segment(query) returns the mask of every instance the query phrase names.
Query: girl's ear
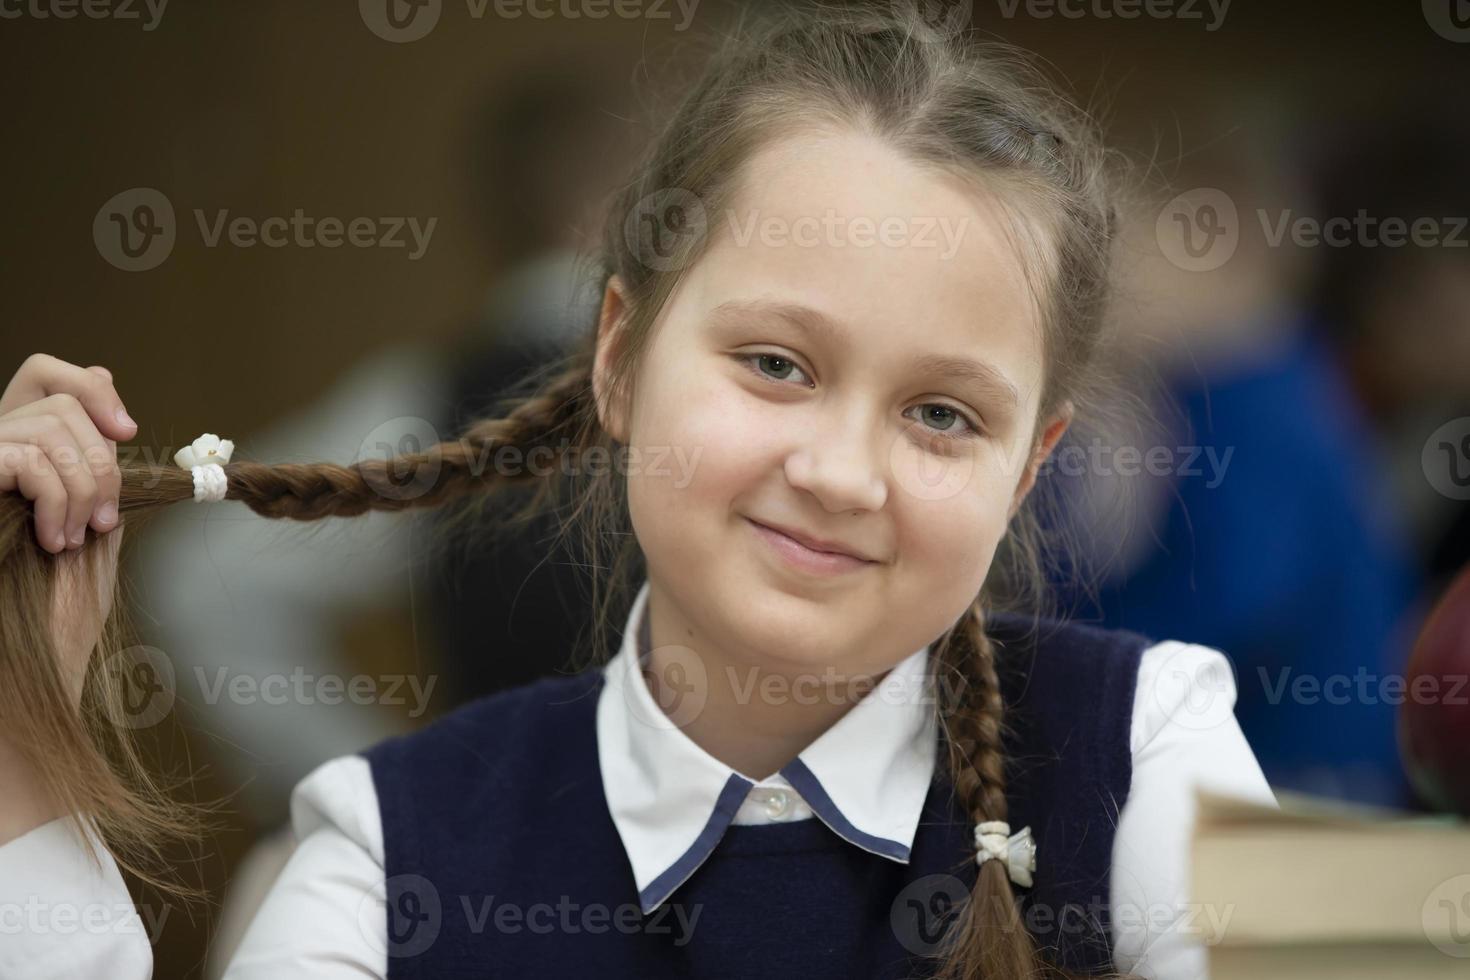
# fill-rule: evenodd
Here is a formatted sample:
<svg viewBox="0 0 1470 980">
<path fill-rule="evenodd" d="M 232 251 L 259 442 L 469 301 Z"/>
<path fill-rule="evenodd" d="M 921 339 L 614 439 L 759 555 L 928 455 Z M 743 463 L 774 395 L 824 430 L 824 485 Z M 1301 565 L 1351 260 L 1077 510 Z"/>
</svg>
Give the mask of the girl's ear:
<svg viewBox="0 0 1470 980">
<path fill-rule="evenodd" d="M 606 286 L 599 319 L 592 383 L 599 421 L 605 431 L 620 443 L 627 444 L 627 411 L 620 396 L 627 386 L 620 386 L 617 392 L 612 391 L 611 374 L 612 366 L 622 348 L 627 307 L 623 284 L 616 274 L 609 276 Z"/>
<path fill-rule="evenodd" d="M 1074 414 L 1074 406 L 1068 401 L 1063 403 L 1050 418 L 1023 472 L 1013 497 L 1007 519 L 1013 518 L 1019 510 L 1028 494 L 1034 486 L 1039 470 L 1069 426 Z"/>
</svg>

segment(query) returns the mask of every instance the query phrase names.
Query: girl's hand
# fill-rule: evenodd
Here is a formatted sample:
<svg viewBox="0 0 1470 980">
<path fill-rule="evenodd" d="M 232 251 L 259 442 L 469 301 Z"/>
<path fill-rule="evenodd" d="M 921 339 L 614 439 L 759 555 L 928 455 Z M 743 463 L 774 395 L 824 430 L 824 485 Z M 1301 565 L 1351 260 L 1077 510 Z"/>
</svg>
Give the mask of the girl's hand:
<svg viewBox="0 0 1470 980">
<path fill-rule="evenodd" d="M 128 415 L 105 367 L 95 366 L 84 368 L 45 354 L 33 354 L 21 366 L 0 396 L 0 493 L 17 491 L 34 502 L 35 528 L 40 546 L 55 554 L 82 545 L 88 524 L 99 534 L 117 527 L 121 475 L 117 464 L 116 443 L 136 436 L 138 426 Z"/>
<path fill-rule="evenodd" d="M 110 606 L 121 532 L 118 510 L 121 476 L 117 463 L 116 440 L 128 440 L 138 432 L 112 384 L 111 373 L 102 367 L 83 368 L 44 354 L 34 354 L 23 363 L 0 396 L 0 492 L 18 492 L 34 503 L 35 527 L 40 546 L 55 554 L 82 546 L 88 524 L 106 537 L 96 543 L 104 548 L 97 582 L 81 574 L 85 566 L 79 549 L 58 560 L 56 587 L 52 594 L 51 624 L 60 663 L 75 702 L 79 703 L 88 660 Z M 0 846 L 63 814 L 47 793 L 32 760 L 0 729 L 0 785 L 7 789 L 0 803 Z M 94 588 L 100 604 L 89 601 Z"/>
</svg>

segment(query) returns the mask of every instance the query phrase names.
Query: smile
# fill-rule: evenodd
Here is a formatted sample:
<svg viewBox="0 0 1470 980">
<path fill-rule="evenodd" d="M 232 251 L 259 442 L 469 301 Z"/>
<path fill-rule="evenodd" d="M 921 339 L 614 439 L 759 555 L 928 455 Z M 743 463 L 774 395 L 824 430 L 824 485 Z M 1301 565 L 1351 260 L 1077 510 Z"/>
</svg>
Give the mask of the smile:
<svg viewBox="0 0 1470 980">
<path fill-rule="evenodd" d="M 791 567 L 814 574 L 829 575 L 848 573 L 879 564 L 846 554 L 815 550 L 780 532 L 745 517 L 746 522 L 773 553 Z"/>
</svg>

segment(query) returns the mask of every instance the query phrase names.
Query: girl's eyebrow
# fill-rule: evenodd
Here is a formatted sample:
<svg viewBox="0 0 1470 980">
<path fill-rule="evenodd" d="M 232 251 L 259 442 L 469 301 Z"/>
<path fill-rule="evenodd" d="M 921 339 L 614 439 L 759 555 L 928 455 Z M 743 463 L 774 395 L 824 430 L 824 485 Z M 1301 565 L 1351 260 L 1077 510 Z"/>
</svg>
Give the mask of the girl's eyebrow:
<svg viewBox="0 0 1470 980">
<path fill-rule="evenodd" d="M 846 339 L 847 331 L 841 323 L 822 311 L 802 304 L 783 301 L 757 300 L 729 300 L 715 307 L 709 315 L 715 322 L 755 317 L 779 319 L 785 321 L 803 333 L 831 344 L 842 344 Z M 1012 408 L 1019 406 L 1020 398 L 1017 388 L 998 368 L 986 362 L 966 357 L 928 353 L 916 356 L 913 361 L 914 369 L 919 372 L 940 377 L 993 394 Z"/>
</svg>

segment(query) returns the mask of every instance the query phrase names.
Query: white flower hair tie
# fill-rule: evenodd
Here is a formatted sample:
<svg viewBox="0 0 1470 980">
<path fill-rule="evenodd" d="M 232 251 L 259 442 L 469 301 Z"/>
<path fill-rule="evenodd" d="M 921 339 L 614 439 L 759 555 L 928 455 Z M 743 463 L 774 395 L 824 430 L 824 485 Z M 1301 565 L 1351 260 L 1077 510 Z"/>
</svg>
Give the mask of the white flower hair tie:
<svg viewBox="0 0 1470 980">
<path fill-rule="evenodd" d="M 233 441 L 220 439 L 216 434 L 205 433 L 194 440 L 191 444 L 180 449 L 174 456 L 175 463 L 182 468 L 191 470 L 193 478 L 195 502 L 217 502 L 225 499 L 228 481 L 222 465 L 229 462 L 234 446 Z"/>
<path fill-rule="evenodd" d="M 992 858 L 998 858 L 1002 860 L 1012 881 L 1019 885 L 1032 886 L 1037 848 L 1028 825 L 1011 835 L 1008 823 L 1003 821 L 987 821 L 976 824 L 974 832 L 977 866 Z"/>
</svg>

